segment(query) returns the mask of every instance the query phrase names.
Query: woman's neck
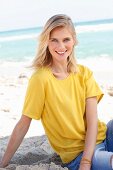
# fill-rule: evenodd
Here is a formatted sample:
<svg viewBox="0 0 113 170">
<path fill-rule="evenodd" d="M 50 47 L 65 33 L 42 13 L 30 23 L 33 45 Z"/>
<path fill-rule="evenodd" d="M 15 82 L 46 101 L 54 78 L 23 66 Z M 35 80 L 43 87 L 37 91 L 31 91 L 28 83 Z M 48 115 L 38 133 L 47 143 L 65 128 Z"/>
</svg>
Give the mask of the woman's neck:
<svg viewBox="0 0 113 170">
<path fill-rule="evenodd" d="M 51 66 L 51 70 L 54 76 L 59 79 L 63 79 L 67 77 L 69 74 L 67 68 L 67 64 L 63 65 L 59 64 L 55 65 L 57 64 Z"/>
<path fill-rule="evenodd" d="M 52 71 L 59 73 L 68 73 L 67 67 L 67 63 L 62 64 L 60 63 L 54 63 L 56 64 L 53 63 L 51 67 Z"/>
</svg>

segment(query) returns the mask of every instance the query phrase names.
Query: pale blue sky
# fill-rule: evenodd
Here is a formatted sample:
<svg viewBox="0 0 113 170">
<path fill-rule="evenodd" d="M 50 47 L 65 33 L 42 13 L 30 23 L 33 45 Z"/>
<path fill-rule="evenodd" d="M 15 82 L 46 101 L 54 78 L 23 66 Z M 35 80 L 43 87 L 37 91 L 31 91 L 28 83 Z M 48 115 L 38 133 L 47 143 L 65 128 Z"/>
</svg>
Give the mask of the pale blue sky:
<svg viewBox="0 0 113 170">
<path fill-rule="evenodd" d="M 73 22 L 88 20 L 93 20 L 109 18 L 113 18 L 113 0 L 0 0 L 0 31 L 16 29 L 22 28 L 33 27 L 42 26 L 47 20 L 47 19 L 53 15 L 60 13 L 66 14 L 70 16 L 72 18 Z"/>
</svg>

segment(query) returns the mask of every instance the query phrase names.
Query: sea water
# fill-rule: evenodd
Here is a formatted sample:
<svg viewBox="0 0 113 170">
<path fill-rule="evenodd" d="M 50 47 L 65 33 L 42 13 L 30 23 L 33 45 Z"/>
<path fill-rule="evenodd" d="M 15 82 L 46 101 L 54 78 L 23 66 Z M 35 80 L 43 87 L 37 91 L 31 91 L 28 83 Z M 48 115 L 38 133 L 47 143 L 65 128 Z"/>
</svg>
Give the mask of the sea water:
<svg viewBox="0 0 113 170">
<path fill-rule="evenodd" d="M 76 58 L 80 61 L 98 61 L 108 61 L 111 63 L 113 59 L 113 19 L 108 19 L 110 20 L 101 20 L 95 21 L 83 22 L 75 23 L 75 27 L 77 34 L 78 44 L 75 48 L 76 54 Z M 0 62 L 23 62 L 32 60 L 35 56 L 37 51 L 38 41 L 38 37 L 43 28 L 42 27 L 38 27 L 36 28 L 32 28 L 16 30 L 6 31 L 4 32 L 0 32 Z"/>
</svg>

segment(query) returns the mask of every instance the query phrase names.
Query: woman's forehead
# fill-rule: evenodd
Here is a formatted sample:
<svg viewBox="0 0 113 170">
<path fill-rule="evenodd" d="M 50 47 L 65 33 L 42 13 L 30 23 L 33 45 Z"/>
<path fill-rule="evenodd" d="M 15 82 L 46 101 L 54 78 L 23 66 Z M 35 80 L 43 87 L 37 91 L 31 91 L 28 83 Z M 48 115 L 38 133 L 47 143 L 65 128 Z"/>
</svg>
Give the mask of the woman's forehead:
<svg viewBox="0 0 113 170">
<path fill-rule="evenodd" d="M 70 27 L 57 27 L 51 31 L 50 36 L 52 37 L 53 36 L 64 35 L 68 35 L 68 36 L 73 34 L 71 32 L 69 28 Z"/>
</svg>

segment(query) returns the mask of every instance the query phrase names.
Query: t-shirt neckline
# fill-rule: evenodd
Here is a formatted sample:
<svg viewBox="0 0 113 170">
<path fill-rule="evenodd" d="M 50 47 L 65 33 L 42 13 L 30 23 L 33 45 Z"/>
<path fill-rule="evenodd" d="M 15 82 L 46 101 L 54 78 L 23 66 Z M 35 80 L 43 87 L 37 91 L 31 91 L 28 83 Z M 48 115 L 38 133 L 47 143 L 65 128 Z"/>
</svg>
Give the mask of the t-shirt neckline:
<svg viewBox="0 0 113 170">
<path fill-rule="evenodd" d="M 60 79 L 56 77 L 55 76 L 50 68 L 48 68 L 49 71 L 52 77 L 58 81 L 64 81 L 70 78 L 72 74 L 73 73 L 69 73 L 69 75 L 62 79 Z"/>
</svg>

